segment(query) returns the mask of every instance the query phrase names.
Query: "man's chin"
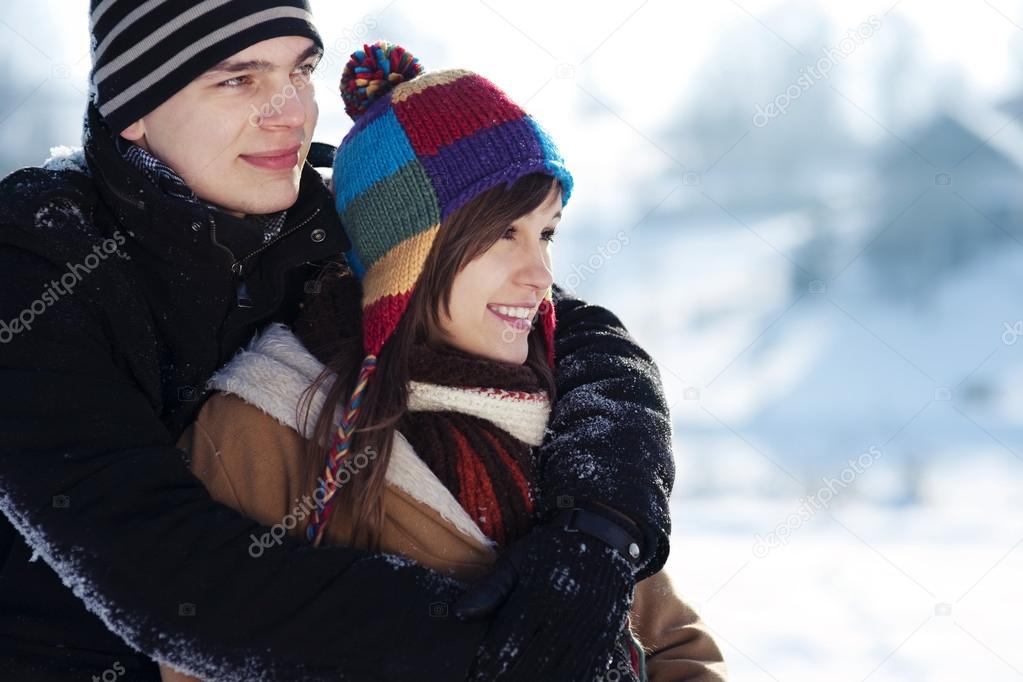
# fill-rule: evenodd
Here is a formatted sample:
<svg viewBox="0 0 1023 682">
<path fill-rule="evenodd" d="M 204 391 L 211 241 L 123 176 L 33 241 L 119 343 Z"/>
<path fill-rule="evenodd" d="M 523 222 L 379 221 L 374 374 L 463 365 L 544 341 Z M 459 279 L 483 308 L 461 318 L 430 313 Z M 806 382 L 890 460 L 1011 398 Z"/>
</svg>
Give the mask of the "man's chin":
<svg viewBox="0 0 1023 682">
<path fill-rule="evenodd" d="M 298 189 L 273 192 L 264 190 L 260 195 L 241 198 L 234 200 L 205 200 L 220 211 L 243 218 L 248 215 L 261 215 L 275 213 L 291 208 L 295 203 L 298 197 Z"/>
<path fill-rule="evenodd" d="M 263 214 L 279 212 L 288 209 L 295 204 L 299 196 L 300 174 L 296 172 L 293 176 L 275 181 L 267 182 L 260 186 L 255 196 L 251 197 L 252 210 L 247 212 L 251 214 Z"/>
<path fill-rule="evenodd" d="M 278 201 L 268 202 L 264 200 L 250 207 L 245 211 L 246 215 L 262 215 L 280 212 L 291 208 L 295 203 L 297 199 L 297 193 L 289 198 Z"/>
</svg>

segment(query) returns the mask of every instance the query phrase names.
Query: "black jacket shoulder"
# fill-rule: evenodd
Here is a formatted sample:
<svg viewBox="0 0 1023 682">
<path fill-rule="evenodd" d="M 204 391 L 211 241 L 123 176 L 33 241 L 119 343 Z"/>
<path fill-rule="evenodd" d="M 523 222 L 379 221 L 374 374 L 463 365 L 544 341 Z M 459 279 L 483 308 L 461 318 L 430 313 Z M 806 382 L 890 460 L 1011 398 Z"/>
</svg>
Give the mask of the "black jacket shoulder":
<svg viewBox="0 0 1023 682">
<path fill-rule="evenodd" d="M 0 181 L 0 244 L 20 247 L 61 265 L 67 260 L 84 254 L 91 249 L 97 238 L 104 238 L 93 217 L 100 197 L 88 173 L 75 170 L 38 167 L 26 167 L 13 172 Z"/>
</svg>

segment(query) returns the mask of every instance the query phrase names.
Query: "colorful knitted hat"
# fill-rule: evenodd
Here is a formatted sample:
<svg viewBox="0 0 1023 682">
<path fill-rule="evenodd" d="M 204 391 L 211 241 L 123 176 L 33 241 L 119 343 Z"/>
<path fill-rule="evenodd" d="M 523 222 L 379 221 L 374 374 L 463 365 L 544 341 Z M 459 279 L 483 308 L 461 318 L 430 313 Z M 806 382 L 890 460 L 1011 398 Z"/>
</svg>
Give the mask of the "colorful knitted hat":
<svg viewBox="0 0 1023 682">
<path fill-rule="evenodd" d="M 563 204 L 567 202 L 574 183 L 548 133 L 489 80 L 467 70 L 449 70 L 425 73 L 418 60 L 399 46 L 381 42 L 354 52 L 341 77 L 341 95 L 355 124 L 337 149 L 333 170 L 336 209 L 353 246 L 346 257 L 363 284 L 363 331 L 366 356 L 356 387 L 341 420 L 323 479 L 328 497 L 321 510 L 314 510 L 307 536 L 317 544 L 330 509 L 335 477 L 348 451 L 354 423 L 369 377 L 375 369 L 377 357 L 403 316 L 442 222 L 460 207 L 486 191 L 499 186 L 510 187 L 526 174 L 543 173 L 560 180 Z M 554 308 L 549 290 L 538 313 L 546 341 L 548 362 L 553 365 Z"/>
<path fill-rule="evenodd" d="M 442 221 L 461 206 L 487 190 L 500 185 L 510 186 L 526 174 L 541 172 L 555 177 L 562 183 L 562 201 L 567 203 L 573 181 L 552 141 L 538 124 L 491 82 L 474 73 L 458 69 L 425 73 L 417 60 L 400 47 L 379 42 L 353 54 L 342 78 L 341 91 L 348 113 L 357 121 L 338 149 L 333 169 L 337 211 L 353 246 L 348 258 L 364 286 L 364 339 L 367 353 L 376 356 L 398 325 Z"/>
</svg>

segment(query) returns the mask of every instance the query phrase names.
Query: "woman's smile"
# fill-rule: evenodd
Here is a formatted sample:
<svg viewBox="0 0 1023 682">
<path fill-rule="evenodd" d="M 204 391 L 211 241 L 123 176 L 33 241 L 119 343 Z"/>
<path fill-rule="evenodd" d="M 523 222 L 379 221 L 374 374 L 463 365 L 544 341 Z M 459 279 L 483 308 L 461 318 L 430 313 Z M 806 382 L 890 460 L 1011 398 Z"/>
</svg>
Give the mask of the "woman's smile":
<svg viewBox="0 0 1023 682">
<path fill-rule="evenodd" d="M 532 322 L 536 313 L 536 308 L 535 304 L 531 306 L 510 306 L 494 304 L 488 304 L 487 308 L 489 312 L 516 331 L 524 332 L 529 331 L 532 327 Z"/>
</svg>

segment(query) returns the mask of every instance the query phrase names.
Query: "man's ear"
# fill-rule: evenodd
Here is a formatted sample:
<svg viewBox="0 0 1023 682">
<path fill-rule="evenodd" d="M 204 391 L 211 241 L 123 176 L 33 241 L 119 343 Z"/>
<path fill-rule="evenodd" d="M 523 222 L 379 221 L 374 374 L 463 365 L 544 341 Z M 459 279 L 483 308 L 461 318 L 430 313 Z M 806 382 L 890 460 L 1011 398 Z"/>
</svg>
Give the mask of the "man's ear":
<svg viewBox="0 0 1023 682">
<path fill-rule="evenodd" d="M 139 119 L 123 130 L 120 134 L 123 138 L 132 142 L 136 142 L 144 137 L 145 133 L 145 129 L 143 120 Z"/>
</svg>

